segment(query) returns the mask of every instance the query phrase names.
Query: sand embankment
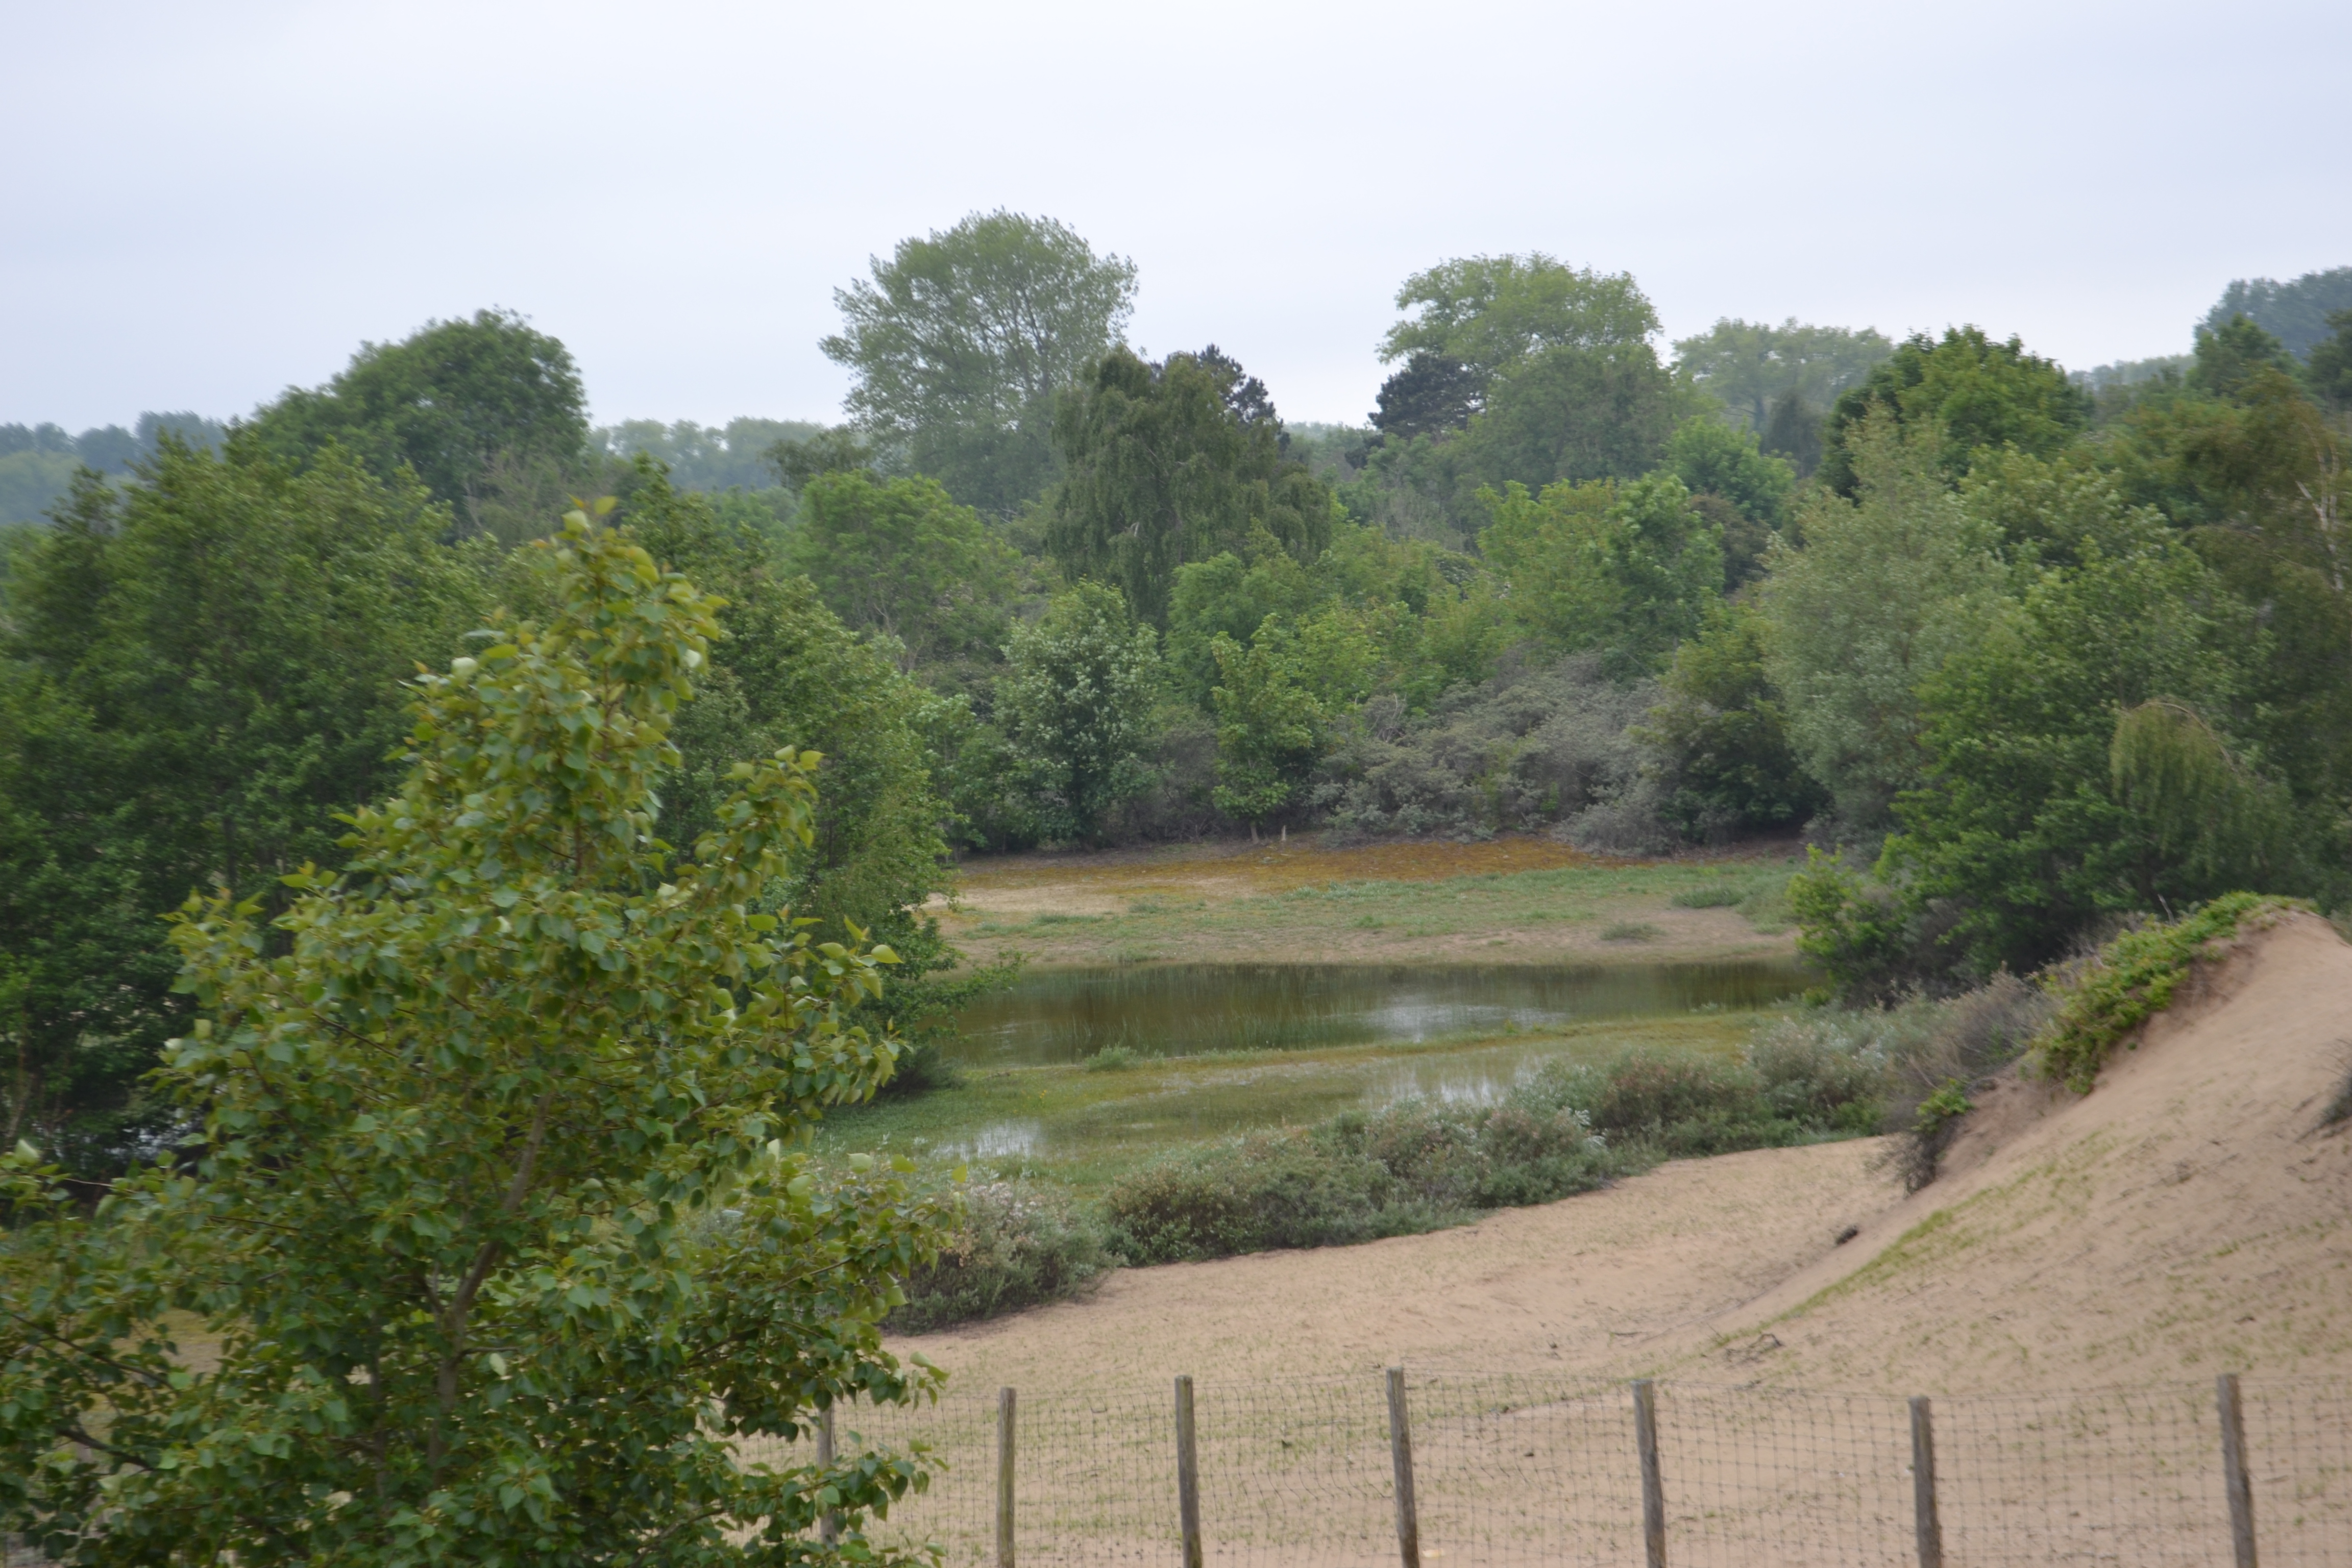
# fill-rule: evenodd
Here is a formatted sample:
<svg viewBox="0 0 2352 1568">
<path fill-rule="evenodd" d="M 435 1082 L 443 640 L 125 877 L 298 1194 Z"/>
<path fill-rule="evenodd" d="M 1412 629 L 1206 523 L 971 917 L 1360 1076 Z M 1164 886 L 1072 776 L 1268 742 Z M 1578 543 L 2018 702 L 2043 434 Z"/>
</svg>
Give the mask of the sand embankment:
<svg viewBox="0 0 2352 1568">
<path fill-rule="evenodd" d="M 907 1342 L 971 1386 L 1195 1374 L 1223 1379 L 1353 1371 L 1402 1362 L 1429 1369 L 1654 1371 L 1688 1378 L 1905 1392 L 1956 1393 L 2159 1381 L 2224 1368 L 2275 1375 L 2352 1373 L 2352 1128 L 2318 1124 L 2352 1068 L 2352 950 L 2315 917 L 2294 916 L 2240 943 L 2081 1099 L 2011 1076 L 1984 1096 L 1934 1185 L 1905 1198 L 1871 1141 L 1675 1163 L 1604 1192 L 1492 1216 L 1473 1227 L 1357 1247 L 1123 1272 L 1091 1300 Z"/>
</svg>

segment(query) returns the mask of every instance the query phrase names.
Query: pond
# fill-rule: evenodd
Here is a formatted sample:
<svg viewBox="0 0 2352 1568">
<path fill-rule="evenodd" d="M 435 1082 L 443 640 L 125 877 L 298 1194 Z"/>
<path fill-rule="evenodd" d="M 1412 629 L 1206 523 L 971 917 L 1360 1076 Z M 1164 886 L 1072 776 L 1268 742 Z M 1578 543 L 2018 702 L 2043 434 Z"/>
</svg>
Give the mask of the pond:
<svg viewBox="0 0 2352 1568">
<path fill-rule="evenodd" d="M 1818 978 L 1799 963 L 1782 960 L 1638 963 L 1570 968 L 1509 966 L 1210 964 L 1057 969 L 1035 973 L 967 1008 L 948 1055 L 969 1066 L 1025 1066 L 1076 1062 L 1114 1046 L 1145 1057 L 1176 1057 L 1226 1050 L 1281 1050 L 1536 1030 L 1569 1024 L 1766 1006 L 1796 995 Z"/>
</svg>

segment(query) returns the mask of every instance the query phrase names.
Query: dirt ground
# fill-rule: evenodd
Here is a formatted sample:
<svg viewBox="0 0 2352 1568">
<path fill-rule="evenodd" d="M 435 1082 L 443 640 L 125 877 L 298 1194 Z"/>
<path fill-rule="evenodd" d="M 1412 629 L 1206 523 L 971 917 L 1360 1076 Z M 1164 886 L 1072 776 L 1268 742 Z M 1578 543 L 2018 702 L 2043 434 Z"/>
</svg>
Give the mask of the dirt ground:
<svg viewBox="0 0 2352 1568">
<path fill-rule="evenodd" d="M 1906 1198 L 1885 1169 L 1880 1143 L 1861 1142 L 1674 1163 L 1603 1192 L 1496 1215 L 1463 1229 L 1360 1246 L 1123 1272 L 1089 1300 L 906 1342 L 971 1386 L 1194 1374 L 1227 1378 L 1360 1371 L 1399 1363 L 1433 1370 L 1629 1372 L 1887 1393 L 1981 1393 L 2145 1383 L 2227 1368 L 2263 1375 L 2352 1375 L 2352 1124 L 2322 1125 L 2352 1066 L 2352 950 L 2316 918 L 2298 916 L 2245 942 L 2080 1098 L 2011 1079 L 1988 1091 L 1936 1184 Z"/>
</svg>

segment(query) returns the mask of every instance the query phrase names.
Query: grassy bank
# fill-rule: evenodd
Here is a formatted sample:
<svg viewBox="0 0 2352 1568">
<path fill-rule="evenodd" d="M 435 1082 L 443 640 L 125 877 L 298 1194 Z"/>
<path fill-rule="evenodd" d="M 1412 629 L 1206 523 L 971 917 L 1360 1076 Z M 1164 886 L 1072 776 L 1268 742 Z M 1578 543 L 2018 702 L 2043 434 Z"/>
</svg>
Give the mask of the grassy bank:
<svg viewBox="0 0 2352 1568">
<path fill-rule="evenodd" d="M 1018 856 L 968 865 L 955 907 L 940 909 L 949 936 L 978 957 L 1021 952 L 1034 965 L 1189 962 L 1393 963 L 1592 963 L 1622 958 L 1720 958 L 1792 953 L 1780 893 L 1798 859 L 1784 847 L 1664 862 L 1601 861 L 1549 839 L 1519 838 L 1472 843 L 1385 844 L 1337 849 L 1310 845 L 1212 845 L 1090 856 Z"/>
</svg>

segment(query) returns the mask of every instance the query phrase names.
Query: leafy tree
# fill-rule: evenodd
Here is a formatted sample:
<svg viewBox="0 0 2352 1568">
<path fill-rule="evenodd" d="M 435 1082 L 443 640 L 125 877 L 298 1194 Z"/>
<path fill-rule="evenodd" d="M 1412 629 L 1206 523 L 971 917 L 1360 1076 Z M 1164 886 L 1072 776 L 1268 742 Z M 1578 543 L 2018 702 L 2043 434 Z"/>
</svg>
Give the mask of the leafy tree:
<svg viewBox="0 0 2352 1568">
<path fill-rule="evenodd" d="M 1409 355 L 1404 365 L 1387 378 L 1378 392 L 1378 410 L 1370 417 L 1382 436 L 1401 438 L 1440 434 L 1465 427 L 1483 404 L 1486 378 L 1465 362 L 1424 350 Z"/>
<path fill-rule="evenodd" d="M 1025 767 L 1045 836 L 1061 840 L 1093 841 L 1109 810 L 1149 785 L 1149 771 L 1140 754 L 1149 741 L 1149 721 L 1160 673 L 1156 636 L 1149 626 L 1136 625 L 1118 590 L 1088 580 L 1055 597 L 1038 622 L 1014 626 L 1005 668 L 995 687 L 996 710 L 1008 742 Z"/>
<path fill-rule="evenodd" d="M 1119 341 L 1133 306 L 1137 271 L 1131 260 L 1095 253 L 1081 237 L 1060 222 L 1001 210 L 970 216 L 948 231 L 900 241 L 890 260 L 872 259 L 871 276 L 835 293 L 845 330 L 822 341 L 822 350 L 858 378 L 845 403 L 856 422 L 878 437 L 906 445 L 915 469 L 940 479 L 953 495 L 984 510 L 1008 515 L 1045 489 L 1055 472 L 1051 434 L 1055 397 Z"/>
<path fill-rule="evenodd" d="M 1163 626 L 1178 566 L 1246 549 L 1263 533 L 1302 562 L 1312 560 L 1329 538 L 1334 507 L 1329 489 L 1283 454 L 1280 424 L 1261 385 L 1213 347 L 1198 354 L 1175 353 L 1160 364 L 1148 363 L 1122 346 L 1103 358 L 1086 384 L 1062 400 L 1054 435 L 1068 472 L 1053 497 L 1046 545 L 1066 575 L 1116 584 L 1138 617 Z"/>
<path fill-rule="evenodd" d="M 1916 688 L 1957 650 L 1975 641 L 2005 581 L 1996 530 L 1969 512 L 1940 478 L 1929 436 L 1905 433 L 1883 413 L 1848 435 L 1855 473 L 1855 500 L 1817 491 L 1798 511 L 1803 547 L 1777 546 L 1758 592 L 1767 627 L 1766 671 L 1786 703 L 1789 738 L 1811 776 L 1829 790 L 1843 822 L 1864 831 L 1884 824 L 1894 795 L 1916 783 L 1926 762 Z"/>
<path fill-rule="evenodd" d="M 2329 333 L 2331 312 L 2352 309 L 2352 266 L 2307 273 L 2284 284 L 2270 279 L 2233 279 L 2201 324 L 2217 331 L 2236 317 L 2244 316 L 2282 342 L 2294 355 L 2305 356 Z"/>
<path fill-rule="evenodd" d="M 1496 375 L 1482 408 L 1461 440 L 1464 465 L 1485 484 L 1517 482 L 1535 489 L 1555 482 L 1632 478 L 1654 468 L 1676 423 L 1678 402 L 1671 377 L 1646 342 L 1589 349 L 1573 346 L 1548 347 Z"/>
<path fill-rule="evenodd" d="M 1551 485 L 1536 497 L 1516 484 L 1500 495 L 1484 491 L 1494 521 L 1480 535 L 1481 549 L 1507 584 L 1511 612 L 1524 628 L 1557 652 L 1601 647 L 1629 670 L 1650 666 L 1696 628 L 1724 579 L 1720 541 L 1691 506 L 1688 493 L 1673 475 L 1658 475 L 1621 487 L 1605 481 Z"/>
<path fill-rule="evenodd" d="M 1774 399 L 1759 441 L 1762 452 L 1788 460 L 1800 479 L 1811 477 L 1820 467 L 1824 452 L 1823 440 L 1824 411 L 1806 402 L 1801 395 L 1792 391 Z"/>
<path fill-rule="evenodd" d="M 1704 390 L 1720 399 L 1759 437 L 1767 431 L 1773 405 L 1791 397 L 1818 407 L 1824 405 L 1894 352 L 1894 344 L 1874 329 L 1856 330 L 1803 325 L 1790 318 L 1779 326 L 1724 317 L 1706 332 L 1674 342 L 1679 368 Z"/>
<path fill-rule="evenodd" d="M 946 813 L 928 777 L 926 742 L 914 720 L 927 695 L 880 650 L 862 641 L 825 607 L 810 581 L 780 570 L 759 532 L 722 521 L 706 496 L 676 492 L 651 463 L 641 463 L 625 489 L 622 512 L 637 541 L 662 561 L 723 596 L 720 640 L 697 700 L 673 726 L 681 767 L 663 789 L 665 828 L 675 843 L 693 843 L 719 825 L 735 766 L 791 744 L 807 746 L 824 757 L 811 842 L 781 892 L 827 939 L 849 942 L 859 930 L 888 941 L 902 960 L 890 993 L 902 994 L 956 959 L 921 908 L 952 883 L 940 826 Z"/>
<path fill-rule="evenodd" d="M 704 426 L 688 420 L 667 425 L 656 420 L 629 420 L 591 431 L 592 447 L 625 462 L 642 453 L 656 458 L 667 469 L 673 485 L 681 489 L 721 491 L 737 488 L 755 491 L 773 485 L 776 477 L 772 455 L 780 444 L 807 440 L 823 435 L 824 426 L 811 423 L 739 416 L 723 426 Z"/>
<path fill-rule="evenodd" d="M 512 476 L 497 473 L 499 464 L 566 468 L 579 461 L 588 440 L 582 381 L 568 349 L 511 311 L 479 310 L 470 321 L 431 321 L 400 343 L 364 343 L 343 372 L 320 389 L 292 388 L 253 417 L 261 447 L 286 462 L 306 463 L 331 441 L 356 454 L 379 478 L 390 481 L 402 463 L 410 468 L 436 500 L 471 510 L 499 483 L 512 483 Z"/>
<path fill-rule="evenodd" d="M 113 490 L 88 478 L 16 566 L 0 697 L 0 950 L 26 984 L 11 1022 L 7 1118 L 85 1172 L 115 1166 L 152 1121 L 135 1088 L 164 1036 L 184 1017 L 155 912 L 212 888 L 276 907 L 278 876 L 336 853 L 331 815 L 379 792 L 393 777 L 385 759 L 401 732 L 396 681 L 477 622 L 486 595 L 475 556 L 436 544 L 449 516 L 413 483 L 388 488 L 336 451 L 298 475 L 263 459 L 247 432 L 219 458 L 168 440 L 142 483 Z"/>
<path fill-rule="evenodd" d="M 1267 533 L 1255 540 L 1247 560 L 1231 552 L 1179 567 L 1171 597 L 1166 644 L 1168 670 L 1173 685 L 1189 700 L 1207 707 L 1221 668 L 1214 649 L 1219 637 L 1244 645 L 1271 618 L 1280 625 L 1323 601 L 1328 590 Z"/>
<path fill-rule="evenodd" d="M 1959 648 L 1921 682 L 1920 742 L 1929 759 L 1920 783 L 1896 803 L 1903 831 L 1886 843 L 1884 869 L 1916 910 L 1940 900 L 1956 912 L 1948 941 L 1976 969 L 2038 967 L 2097 913 L 2204 899 L 2240 887 L 2270 891 L 2286 872 L 2279 856 L 2216 858 L 2209 842 L 2179 831 L 2184 798 L 2207 787 L 2164 777 L 2168 767 L 2237 774 L 2242 763 L 2211 757 L 2212 724 L 2242 706 L 2244 666 L 2264 658 L 2263 638 L 2245 608 L 2222 592 L 2194 553 L 2152 531 L 2126 554 L 2084 543 L 2081 565 L 2043 569 L 1980 637 Z"/>
<path fill-rule="evenodd" d="M 2333 332 L 2312 347 L 2305 366 L 2306 382 L 2319 401 L 2340 414 L 2352 409 L 2352 310 L 2332 311 L 2326 319 Z"/>
<path fill-rule="evenodd" d="M 1297 680 L 1276 625 L 1270 621 L 1247 647 L 1220 632 L 1212 644 L 1220 679 L 1212 694 L 1217 719 L 1217 783 L 1213 795 L 1218 808 L 1250 824 L 1254 839 L 1262 822 L 1279 814 L 1302 796 L 1324 745 L 1325 706 Z"/>
<path fill-rule="evenodd" d="M 740 767 L 719 827 L 679 868 L 654 836 L 656 781 L 677 763 L 669 723 L 720 632 L 717 604 L 626 540 L 574 512 L 551 561 L 555 613 L 419 679 L 411 765 L 399 795 L 355 816 L 349 872 L 289 871 L 292 907 L 265 928 L 253 902 L 191 899 L 173 930 L 197 1016 L 161 1075 L 178 1111 L 205 1129 L 187 1173 L 164 1161 L 119 1181 L 92 1213 L 26 1148 L 0 1162 L 0 1199 L 16 1219 L 0 1251 L 0 1522 L 78 1562 L 795 1563 L 835 1555 L 810 1540 L 825 1510 L 842 1518 L 846 1555 L 864 1553 L 861 1522 L 922 1479 L 910 1459 L 856 1448 L 826 1468 L 738 1464 L 740 1438 L 805 1433 L 812 1411 L 854 1397 L 902 1402 L 935 1383 L 882 1352 L 877 1322 L 900 1297 L 894 1277 L 934 1256 L 930 1220 L 887 1172 L 822 1182 L 788 1146 L 828 1107 L 863 1100 L 891 1074 L 894 1046 L 843 1021 L 880 988 L 888 951 L 820 944 L 762 897 L 811 837 L 811 760 L 791 752 Z M 211 1357 L 179 1353 L 189 1321 L 217 1339 Z"/>
<path fill-rule="evenodd" d="M 1726 561 L 1726 587 L 1734 588 L 1754 577 L 1761 569 L 1769 539 L 1787 524 L 1795 476 L 1788 463 L 1760 452 L 1755 434 L 1703 416 L 1685 420 L 1667 445 L 1664 465 L 1695 496 L 1696 503 L 1721 532 Z"/>
<path fill-rule="evenodd" d="M 1941 441 L 1939 462 L 1948 480 L 1958 480 L 1982 450 L 2009 446 L 2042 457 L 2062 448 L 2087 426 L 2092 405 L 2089 391 L 2076 385 L 2055 363 L 2027 353 L 2018 338 L 1995 343 L 1979 327 L 1948 328 L 1940 341 L 1916 332 L 1834 402 L 1824 432 L 1821 478 L 1841 495 L 1852 499 L 1860 479 L 1846 437 L 1874 411 L 1883 411 L 1899 425 L 1936 430 Z"/>
<path fill-rule="evenodd" d="M 2218 327 L 2198 329 L 2193 362 L 2187 377 L 2189 387 L 2210 397 L 2231 402 L 2238 399 L 2257 369 L 2263 368 L 2292 375 L 2295 364 L 2283 344 L 2247 317 L 2239 314 Z"/>
<path fill-rule="evenodd" d="M 850 626 L 897 641 L 902 671 L 931 666 L 992 645 L 1002 637 L 1005 608 L 1019 585 L 1019 554 L 971 508 L 958 506 L 937 482 L 924 478 L 877 480 L 865 469 L 847 469 L 814 476 L 803 490 L 798 520 L 783 549 L 784 563 L 814 581 L 826 604 Z"/>
<path fill-rule="evenodd" d="M 1661 813 L 1689 838 L 1703 839 L 1800 823 L 1828 802 L 1822 788 L 1807 774 L 1788 736 L 1784 706 L 1766 670 L 1767 624 L 1752 604 L 1719 601 L 1708 605 L 1697 636 L 1678 646 L 1663 681 L 1668 700 L 1652 711 L 1640 735 L 1663 759 L 1665 799 Z"/>
<path fill-rule="evenodd" d="M 1426 353 L 1460 362 L 1484 380 L 1549 349 L 1602 350 L 1643 345 L 1659 330 L 1655 310 L 1629 274 L 1607 275 L 1574 268 L 1539 252 L 1525 256 L 1479 257 L 1450 260 L 1408 278 L 1395 297 L 1397 310 L 1420 313 L 1393 325 L 1383 338 L 1380 356 L 1385 363 Z"/>
</svg>

